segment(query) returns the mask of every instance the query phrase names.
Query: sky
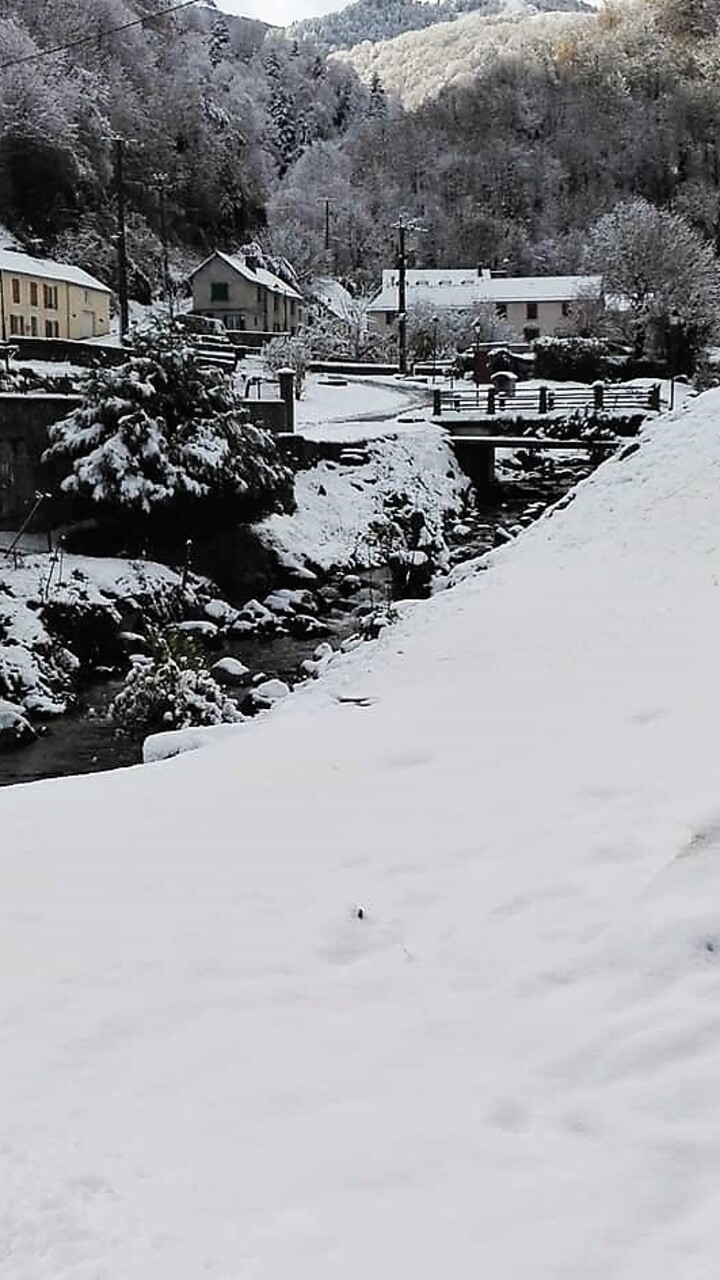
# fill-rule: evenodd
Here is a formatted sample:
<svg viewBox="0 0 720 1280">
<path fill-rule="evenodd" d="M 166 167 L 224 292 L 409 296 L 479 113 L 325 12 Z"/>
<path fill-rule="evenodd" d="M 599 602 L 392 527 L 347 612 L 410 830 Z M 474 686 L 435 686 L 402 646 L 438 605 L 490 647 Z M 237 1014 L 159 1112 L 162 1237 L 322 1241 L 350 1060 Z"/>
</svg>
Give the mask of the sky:
<svg viewBox="0 0 720 1280">
<path fill-rule="evenodd" d="M 225 12 L 258 19 L 281 26 L 286 26 L 294 21 L 313 16 L 338 11 L 347 6 L 342 0 L 218 0 L 217 7 Z"/>
</svg>

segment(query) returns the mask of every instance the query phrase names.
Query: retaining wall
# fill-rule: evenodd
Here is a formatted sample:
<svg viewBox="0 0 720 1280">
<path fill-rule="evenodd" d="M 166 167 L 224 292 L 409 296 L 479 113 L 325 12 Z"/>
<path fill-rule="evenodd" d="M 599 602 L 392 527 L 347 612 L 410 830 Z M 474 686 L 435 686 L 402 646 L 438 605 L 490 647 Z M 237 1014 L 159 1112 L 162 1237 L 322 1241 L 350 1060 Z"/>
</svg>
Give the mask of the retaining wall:
<svg viewBox="0 0 720 1280">
<path fill-rule="evenodd" d="M 68 414 L 81 403 L 79 397 L 55 395 L 22 395 L 0 394 L 0 529 L 16 529 L 28 515 L 36 500 L 36 492 L 53 487 L 54 478 L 41 462 L 41 455 L 48 446 L 48 427 Z M 47 528 L 52 519 L 51 504 L 44 503 L 33 520 L 33 529 Z"/>
</svg>

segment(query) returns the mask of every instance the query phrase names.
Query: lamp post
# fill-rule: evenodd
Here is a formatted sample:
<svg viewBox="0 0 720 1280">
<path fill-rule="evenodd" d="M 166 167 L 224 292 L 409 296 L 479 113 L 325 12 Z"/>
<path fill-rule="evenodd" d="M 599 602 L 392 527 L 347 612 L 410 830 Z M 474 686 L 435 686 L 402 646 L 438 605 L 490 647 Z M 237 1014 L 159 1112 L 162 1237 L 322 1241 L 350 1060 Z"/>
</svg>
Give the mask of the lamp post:
<svg viewBox="0 0 720 1280">
<path fill-rule="evenodd" d="M 475 348 L 473 362 L 473 381 L 478 388 L 482 379 L 484 363 L 481 356 L 480 347 L 480 337 L 481 323 L 480 319 L 476 319 L 472 324 L 474 336 L 474 346 Z"/>
</svg>

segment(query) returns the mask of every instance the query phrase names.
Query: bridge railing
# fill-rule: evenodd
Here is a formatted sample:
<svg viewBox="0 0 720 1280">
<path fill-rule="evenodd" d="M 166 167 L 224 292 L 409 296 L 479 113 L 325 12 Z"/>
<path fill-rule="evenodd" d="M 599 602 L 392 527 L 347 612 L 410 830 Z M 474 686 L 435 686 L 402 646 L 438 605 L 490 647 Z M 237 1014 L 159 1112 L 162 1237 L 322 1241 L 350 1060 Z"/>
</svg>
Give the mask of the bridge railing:
<svg viewBox="0 0 720 1280">
<path fill-rule="evenodd" d="M 491 416 L 501 412 L 511 412 L 518 415 L 533 414 L 545 415 L 559 412 L 568 414 L 580 412 L 587 415 L 605 413 L 657 412 L 660 408 L 660 383 L 645 387 L 596 383 L 585 388 L 577 387 L 564 388 L 541 385 L 538 389 L 517 386 L 512 394 L 504 393 L 496 387 L 455 388 L 451 389 L 435 388 L 433 394 L 433 415 L 439 417 L 446 413 L 472 413 Z"/>
</svg>

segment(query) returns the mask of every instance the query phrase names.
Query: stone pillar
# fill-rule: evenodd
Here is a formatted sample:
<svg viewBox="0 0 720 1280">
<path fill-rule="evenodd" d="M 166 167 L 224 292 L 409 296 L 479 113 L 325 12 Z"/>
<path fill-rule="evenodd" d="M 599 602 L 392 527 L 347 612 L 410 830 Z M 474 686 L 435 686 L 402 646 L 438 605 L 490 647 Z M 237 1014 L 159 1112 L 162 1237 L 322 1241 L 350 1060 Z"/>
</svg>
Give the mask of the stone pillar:
<svg viewBox="0 0 720 1280">
<path fill-rule="evenodd" d="M 281 368 L 278 372 L 280 395 L 285 404 L 286 420 L 286 425 L 285 429 L 287 433 L 293 433 L 295 428 L 295 397 L 294 392 L 295 374 L 292 368 Z"/>
<path fill-rule="evenodd" d="M 604 385 L 602 381 L 597 381 L 593 383 L 593 398 L 594 412 L 599 413 L 603 411 L 604 397 Z"/>
</svg>

